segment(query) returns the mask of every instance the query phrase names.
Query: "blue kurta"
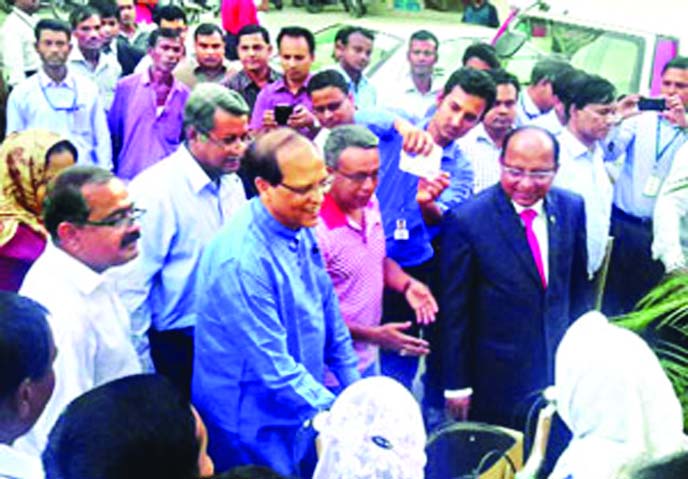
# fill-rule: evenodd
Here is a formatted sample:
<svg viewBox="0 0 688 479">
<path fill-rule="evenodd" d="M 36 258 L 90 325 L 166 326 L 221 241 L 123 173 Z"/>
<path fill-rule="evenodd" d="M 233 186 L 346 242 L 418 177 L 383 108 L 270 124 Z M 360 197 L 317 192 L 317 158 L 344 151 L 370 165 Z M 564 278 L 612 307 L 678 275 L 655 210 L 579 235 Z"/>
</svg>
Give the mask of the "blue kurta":
<svg viewBox="0 0 688 479">
<path fill-rule="evenodd" d="M 341 317 L 331 281 L 324 268 L 313 232 L 309 229 L 292 230 L 279 223 L 266 209 L 258 198 L 254 198 L 225 225 L 205 249 L 200 263 L 197 286 L 197 319 L 192 394 L 194 403 L 206 422 L 209 432 L 209 450 L 219 469 L 243 463 L 265 464 L 284 474 L 296 473 L 292 438 L 304 421 L 330 406 L 335 397 L 322 384 L 325 364 L 336 374 L 342 384 L 347 385 L 358 379 L 357 362 L 348 330 Z"/>
</svg>

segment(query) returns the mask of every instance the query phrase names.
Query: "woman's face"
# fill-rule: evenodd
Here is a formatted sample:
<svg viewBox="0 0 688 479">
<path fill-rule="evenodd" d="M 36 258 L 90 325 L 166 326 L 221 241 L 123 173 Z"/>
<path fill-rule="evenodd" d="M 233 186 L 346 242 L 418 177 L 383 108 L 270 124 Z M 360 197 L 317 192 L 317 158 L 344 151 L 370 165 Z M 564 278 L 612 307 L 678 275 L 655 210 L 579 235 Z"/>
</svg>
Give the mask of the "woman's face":
<svg viewBox="0 0 688 479">
<path fill-rule="evenodd" d="M 65 150 L 63 151 L 55 152 L 48 156 L 43 180 L 36 190 L 36 194 L 38 202 L 39 208 L 42 208 L 43 200 L 45 196 L 47 186 L 57 175 L 61 171 L 75 164 L 75 158 L 69 151 Z"/>
</svg>

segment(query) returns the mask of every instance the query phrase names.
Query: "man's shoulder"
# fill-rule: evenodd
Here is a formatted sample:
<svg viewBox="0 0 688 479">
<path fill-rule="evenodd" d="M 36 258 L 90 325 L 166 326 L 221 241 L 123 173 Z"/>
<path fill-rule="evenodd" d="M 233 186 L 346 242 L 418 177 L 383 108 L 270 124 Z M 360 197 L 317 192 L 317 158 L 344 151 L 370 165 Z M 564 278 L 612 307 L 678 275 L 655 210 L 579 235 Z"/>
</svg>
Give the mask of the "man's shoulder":
<svg viewBox="0 0 688 479">
<path fill-rule="evenodd" d="M 137 87 L 143 83 L 143 73 L 132 73 L 121 78 L 117 83 L 117 90 L 129 90 Z"/>
</svg>

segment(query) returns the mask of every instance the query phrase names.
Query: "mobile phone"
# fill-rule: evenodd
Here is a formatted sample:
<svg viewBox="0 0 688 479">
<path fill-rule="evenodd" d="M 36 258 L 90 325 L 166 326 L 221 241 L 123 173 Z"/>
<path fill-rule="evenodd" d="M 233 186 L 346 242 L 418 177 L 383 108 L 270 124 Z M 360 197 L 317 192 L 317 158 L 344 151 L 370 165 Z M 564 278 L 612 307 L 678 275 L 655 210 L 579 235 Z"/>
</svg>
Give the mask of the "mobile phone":
<svg viewBox="0 0 688 479">
<path fill-rule="evenodd" d="M 280 104 L 275 106 L 274 110 L 274 114 L 275 120 L 278 125 L 286 125 L 289 117 L 292 113 L 294 109 L 294 105 Z"/>
<path fill-rule="evenodd" d="M 640 98 L 638 102 L 638 111 L 663 111 L 667 109 L 666 102 L 665 98 Z"/>
</svg>

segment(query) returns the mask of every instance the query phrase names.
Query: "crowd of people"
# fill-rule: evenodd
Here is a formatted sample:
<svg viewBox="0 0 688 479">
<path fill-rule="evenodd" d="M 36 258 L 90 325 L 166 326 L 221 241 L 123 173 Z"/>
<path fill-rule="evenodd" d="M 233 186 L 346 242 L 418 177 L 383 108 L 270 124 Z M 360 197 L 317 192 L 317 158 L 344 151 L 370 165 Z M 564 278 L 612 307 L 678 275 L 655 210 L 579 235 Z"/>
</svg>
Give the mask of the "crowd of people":
<svg viewBox="0 0 688 479">
<path fill-rule="evenodd" d="M 334 41 L 335 66 L 314 73 L 315 38 L 307 27 L 284 27 L 273 42 L 266 28 L 252 23 L 231 33 L 241 69 L 227 62 L 225 31 L 211 22 L 196 26 L 190 36 L 183 9 L 168 5 L 153 12 L 154 29 L 136 24 L 133 0 L 96 0 L 73 10 L 69 21 L 35 18 L 36 0 L 17 0 L 2 30 L 3 71 L 9 88 L 5 140 L 0 148 L 0 289 L 0 350 L 0 478 L 98 478 L 423 478 L 425 435 L 448 421 L 471 420 L 524 430 L 543 389 L 555 384 L 561 421 L 554 426 L 552 450 L 561 454 L 551 478 L 612 478 L 620 470 L 645 478 L 685 465 L 684 443 L 680 405 L 657 359 L 641 339 L 608 323 L 595 307 L 610 316 L 625 313 L 667 274 L 683 274 L 682 220 L 688 205 L 685 164 L 688 153 L 688 57 L 670 59 L 662 71 L 661 111 L 643 111 L 638 94 L 617 91 L 612 83 L 556 57 L 539 59 L 526 86 L 504 68 L 491 45 L 470 45 L 444 84 L 437 82 L 438 39 L 429 30 L 412 32 L 407 47 L 408 74 L 381 92 L 365 74 L 376 37 L 358 25 L 341 27 Z M 268 64 L 274 48 L 279 55 L 281 73 Z M 634 472 L 635 461 L 665 460 Z M 409 391 L 422 389 L 420 404 Z"/>
</svg>

